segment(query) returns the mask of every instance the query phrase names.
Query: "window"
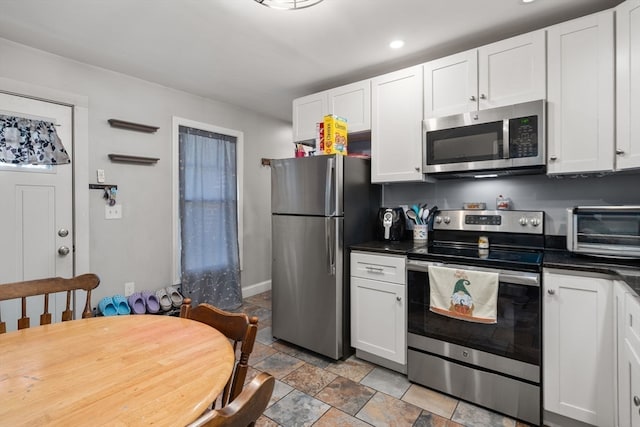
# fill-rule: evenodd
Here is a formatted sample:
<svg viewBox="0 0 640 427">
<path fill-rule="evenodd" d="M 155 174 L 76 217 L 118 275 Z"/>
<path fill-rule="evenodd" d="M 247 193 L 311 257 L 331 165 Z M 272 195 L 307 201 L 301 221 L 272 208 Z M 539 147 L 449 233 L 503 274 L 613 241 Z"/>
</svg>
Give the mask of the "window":
<svg viewBox="0 0 640 427">
<path fill-rule="evenodd" d="M 175 118 L 174 123 L 174 222 L 174 281 L 182 284 L 182 291 L 196 303 L 207 302 L 224 309 L 233 308 L 241 303 L 240 272 L 240 261 L 242 234 L 241 211 L 242 137 L 241 132 Z"/>
</svg>

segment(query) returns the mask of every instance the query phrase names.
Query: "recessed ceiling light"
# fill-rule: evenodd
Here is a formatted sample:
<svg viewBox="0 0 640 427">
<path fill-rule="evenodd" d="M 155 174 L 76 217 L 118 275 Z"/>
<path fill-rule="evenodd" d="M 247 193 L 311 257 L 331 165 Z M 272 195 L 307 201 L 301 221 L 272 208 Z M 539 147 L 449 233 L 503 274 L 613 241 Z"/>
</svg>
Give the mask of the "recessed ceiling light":
<svg viewBox="0 0 640 427">
<path fill-rule="evenodd" d="M 394 49 L 398 49 L 404 46 L 405 42 L 402 40 L 393 40 L 389 45 L 389 47 Z"/>
<path fill-rule="evenodd" d="M 526 4 L 534 2 L 536 0 L 519 0 L 522 2 L 520 3 Z"/>
</svg>

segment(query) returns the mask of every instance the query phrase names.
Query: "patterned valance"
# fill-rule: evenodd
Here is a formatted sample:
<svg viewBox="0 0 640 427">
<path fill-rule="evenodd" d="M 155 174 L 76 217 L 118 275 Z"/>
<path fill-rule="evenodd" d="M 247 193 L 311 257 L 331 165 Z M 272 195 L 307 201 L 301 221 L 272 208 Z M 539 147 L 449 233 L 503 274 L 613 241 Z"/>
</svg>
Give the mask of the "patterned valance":
<svg viewBox="0 0 640 427">
<path fill-rule="evenodd" d="M 31 164 L 42 165 L 50 165 L 67 164 L 71 162 L 69 156 L 56 132 L 54 124 L 50 122 L 0 114 L 0 162 L 21 165 Z"/>
</svg>

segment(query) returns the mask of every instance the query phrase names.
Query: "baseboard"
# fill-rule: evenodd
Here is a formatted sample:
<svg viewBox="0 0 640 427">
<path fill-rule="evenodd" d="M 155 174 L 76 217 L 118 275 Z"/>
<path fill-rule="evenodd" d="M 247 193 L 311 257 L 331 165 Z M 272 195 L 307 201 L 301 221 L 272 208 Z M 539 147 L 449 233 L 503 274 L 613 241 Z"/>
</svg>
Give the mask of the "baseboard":
<svg viewBox="0 0 640 427">
<path fill-rule="evenodd" d="M 247 286 L 242 288 L 242 297 L 245 298 L 252 296 L 271 290 L 271 280 L 267 280 L 262 282 Z"/>
</svg>

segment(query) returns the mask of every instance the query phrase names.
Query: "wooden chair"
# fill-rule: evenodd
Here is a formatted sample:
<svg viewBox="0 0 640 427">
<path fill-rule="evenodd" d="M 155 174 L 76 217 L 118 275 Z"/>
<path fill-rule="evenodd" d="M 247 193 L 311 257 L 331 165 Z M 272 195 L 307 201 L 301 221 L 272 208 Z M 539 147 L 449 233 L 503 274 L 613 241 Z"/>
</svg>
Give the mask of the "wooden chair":
<svg viewBox="0 0 640 427">
<path fill-rule="evenodd" d="M 192 423 L 186 427 L 237 427 L 254 426 L 256 421 L 267 407 L 273 391 L 275 383 L 274 377 L 267 373 L 263 372 L 254 378 L 243 390 L 233 402 L 221 409 L 209 411 Z"/>
<path fill-rule="evenodd" d="M 203 303 L 191 309 L 191 299 L 185 298 L 181 307 L 180 316 L 207 324 L 218 330 L 232 341 L 236 360 L 232 374 L 223 391 L 220 406 L 224 407 L 234 400 L 241 392 L 245 381 L 248 368 L 248 360 L 254 346 L 257 331 L 258 317 L 249 317 L 243 313 L 231 313 L 217 308 L 209 304 Z M 238 345 L 240 345 L 240 352 L 238 358 Z"/>
<path fill-rule="evenodd" d="M 62 321 L 67 321 L 72 319 L 73 315 L 71 308 L 71 297 L 72 291 L 79 290 L 86 290 L 86 299 L 84 309 L 82 315 L 83 318 L 92 317 L 91 304 L 91 291 L 99 285 L 100 280 L 96 274 L 85 274 L 67 279 L 58 277 L 18 282 L 4 284 L 0 284 L 0 301 L 12 300 L 20 298 L 22 301 L 22 317 L 18 320 L 17 325 L 18 329 L 30 328 L 30 319 L 27 315 L 27 297 L 43 295 L 44 299 L 44 305 L 43 314 L 40 315 L 40 325 L 45 325 L 50 324 L 52 319 L 49 310 L 49 295 L 59 292 L 66 292 L 66 307 L 62 314 Z M 6 333 L 6 324 L 0 320 L 0 333 Z"/>
</svg>

